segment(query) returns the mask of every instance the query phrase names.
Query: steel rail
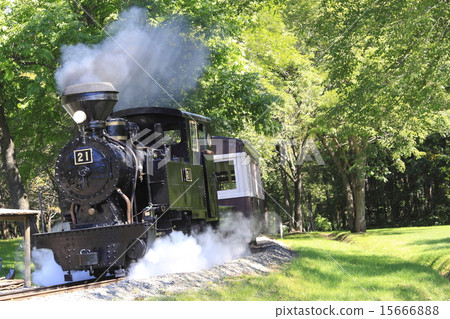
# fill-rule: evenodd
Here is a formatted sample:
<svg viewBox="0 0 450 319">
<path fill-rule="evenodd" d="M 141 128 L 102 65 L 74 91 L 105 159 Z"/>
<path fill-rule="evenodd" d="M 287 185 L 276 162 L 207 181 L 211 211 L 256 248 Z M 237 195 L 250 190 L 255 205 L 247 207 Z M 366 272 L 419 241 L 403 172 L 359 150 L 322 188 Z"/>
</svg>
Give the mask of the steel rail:
<svg viewBox="0 0 450 319">
<path fill-rule="evenodd" d="M 108 278 L 97 282 L 96 279 L 80 281 L 64 284 L 55 285 L 46 287 L 27 288 L 4 293 L 0 292 L 0 301 L 7 301 L 24 300 L 29 299 L 35 297 L 41 297 L 49 295 L 63 293 L 100 287 L 119 282 L 125 278 Z"/>
</svg>

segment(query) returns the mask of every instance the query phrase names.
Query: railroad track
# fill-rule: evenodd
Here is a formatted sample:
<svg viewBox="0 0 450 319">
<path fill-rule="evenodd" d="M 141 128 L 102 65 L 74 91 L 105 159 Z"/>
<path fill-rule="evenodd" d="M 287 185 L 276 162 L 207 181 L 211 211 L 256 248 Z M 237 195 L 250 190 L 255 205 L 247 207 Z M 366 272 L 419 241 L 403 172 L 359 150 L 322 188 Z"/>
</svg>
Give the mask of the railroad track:
<svg viewBox="0 0 450 319">
<path fill-rule="evenodd" d="M 110 284 L 117 283 L 125 278 L 114 278 L 112 279 L 106 279 L 97 281 L 94 279 L 75 282 L 45 287 L 39 287 L 26 289 L 22 289 L 10 292 L 0 293 L 0 301 L 9 301 L 22 300 L 29 299 L 35 297 L 43 297 L 49 295 L 62 293 L 71 292 L 79 290 L 83 290 L 105 286 Z"/>
</svg>

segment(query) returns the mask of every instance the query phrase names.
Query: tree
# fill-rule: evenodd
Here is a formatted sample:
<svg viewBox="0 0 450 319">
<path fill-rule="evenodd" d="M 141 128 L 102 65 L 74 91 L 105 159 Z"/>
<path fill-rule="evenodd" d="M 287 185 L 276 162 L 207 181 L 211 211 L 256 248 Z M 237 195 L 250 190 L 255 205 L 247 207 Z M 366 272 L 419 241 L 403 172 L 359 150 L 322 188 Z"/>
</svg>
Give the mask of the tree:
<svg viewBox="0 0 450 319">
<path fill-rule="evenodd" d="M 8 125 L 7 125 L 3 107 L 0 106 L 0 145 L 2 157 L 2 164 L 6 177 L 6 181 L 8 185 L 12 208 L 29 209 L 29 204 L 25 190 L 21 180 L 15 155 L 15 147 L 11 137 Z"/>
<path fill-rule="evenodd" d="M 297 48 L 297 40 L 293 34 L 288 31 L 281 15 L 277 10 L 268 6 L 261 9 L 254 18 L 254 22 L 246 31 L 243 38 L 246 47 L 245 54 L 250 62 L 253 69 L 258 71 L 262 82 L 270 93 L 279 97 L 272 103 L 271 117 L 277 128 L 274 132 L 277 148 L 277 155 L 273 159 L 272 165 L 279 167 L 283 190 L 285 206 L 288 212 L 289 218 L 290 230 L 303 231 L 303 208 L 304 204 L 303 191 L 303 180 L 306 173 L 303 167 L 306 153 L 310 144 L 315 145 L 310 138 L 310 132 L 312 117 L 317 107 L 322 100 L 321 93 L 323 89 L 321 85 L 323 74 L 313 67 L 311 61 L 308 56 L 300 53 Z"/>
<path fill-rule="evenodd" d="M 80 31 L 82 26 L 66 1 L 1 1 L 0 6 L 0 25 L 3 31 L 0 43 L 0 144 L 4 174 L 8 186 L 11 206 L 15 208 L 28 209 L 29 205 L 24 183 L 38 175 L 53 176 L 54 157 L 70 135 L 72 124 L 64 117 L 55 88 L 53 75 L 58 64 L 60 44 L 71 40 L 77 41 L 84 36 Z"/>
<path fill-rule="evenodd" d="M 11 91 L 9 91 L 6 82 L 14 77 L 14 67 L 8 64 L 8 58 L 2 55 L 0 60 L 1 70 L 3 80 L 0 83 L 0 147 L 2 163 L 2 170 L 5 174 L 6 182 L 8 186 L 10 198 L 10 203 L 13 208 L 28 209 L 29 205 L 26 193 L 20 176 L 16 159 L 15 147 L 14 144 L 9 127 L 6 121 L 5 110 L 4 108 L 10 98 Z M 7 12 L 9 9 L 6 2 L 2 2 L 0 9 L 3 13 Z M 3 28 L 7 22 L 5 18 L 2 14 L 0 24 Z M 0 44 L 2 48 L 7 44 L 3 36 Z M 13 91 L 15 94 L 15 87 L 13 87 Z"/>
<path fill-rule="evenodd" d="M 389 150 L 400 165 L 402 155 L 418 154 L 415 142 L 423 140 L 435 123 L 443 122 L 445 108 L 448 102 L 445 66 L 448 56 L 447 21 L 446 16 L 448 12 L 445 1 L 396 1 L 374 2 L 324 0 L 317 6 L 318 12 L 310 12 L 318 21 L 309 31 L 307 41 L 316 47 L 316 64 L 327 71 L 328 77 L 324 84 L 330 97 L 329 103 L 323 105 L 315 118 L 315 133 L 329 151 L 340 172 L 347 193 L 347 205 L 352 231 L 362 232 L 366 231 L 365 210 L 365 188 L 367 176 L 373 168 L 368 165 L 368 159 L 375 148 L 370 146 L 375 143 Z M 305 36 L 305 30 L 297 33 Z"/>
<path fill-rule="evenodd" d="M 187 95 L 185 99 L 180 104 L 189 111 L 206 115 L 213 119 L 213 129 L 215 134 L 237 135 L 249 125 L 254 126 L 260 131 L 267 131 L 271 129 L 269 118 L 271 104 L 277 98 L 268 91 L 261 79 L 258 70 L 249 67 L 250 62 L 243 54 L 246 48 L 243 38 L 248 27 L 252 25 L 253 18 L 259 9 L 272 1 L 229 1 L 217 2 L 213 5 L 207 1 L 190 1 L 182 0 L 178 1 L 154 0 L 148 5 L 150 20 L 156 23 L 164 23 L 180 16 L 192 26 L 192 36 L 201 39 L 210 52 L 208 62 L 203 74 L 199 79 L 196 88 Z"/>
<path fill-rule="evenodd" d="M 450 176 L 448 168 L 450 163 L 448 137 L 443 134 L 433 133 L 417 146 L 420 153 L 419 159 L 413 156 L 403 158 L 404 168 L 399 168 L 391 158 L 390 154 L 383 150 L 378 150 L 379 157 L 370 159 L 370 161 L 380 161 L 376 165 L 390 173 L 373 175 L 368 177 L 367 198 L 366 203 L 370 225 L 389 226 L 410 226 L 444 224 L 449 224 L 448 208 L 450 203 L 448 180 Z"/>
</svg>

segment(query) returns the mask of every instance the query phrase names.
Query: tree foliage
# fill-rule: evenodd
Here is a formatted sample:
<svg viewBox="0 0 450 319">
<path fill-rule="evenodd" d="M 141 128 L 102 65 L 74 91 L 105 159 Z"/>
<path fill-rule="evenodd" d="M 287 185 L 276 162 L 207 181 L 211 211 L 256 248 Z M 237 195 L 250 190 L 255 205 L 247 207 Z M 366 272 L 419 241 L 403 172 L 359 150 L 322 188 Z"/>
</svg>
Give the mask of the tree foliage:
<svg viewBox="0 0 450 319">
<path fill-rule="evenodd" d="M 184 109 L 212 117 L 216 134 L 246 138 L 252 141 L 260 153 L 268 210 L 274 210 L 293 226 L 292 215 L 303 229 L 349 228 L 355 231 L 364 231 L 366 220 L 370 227 L 393 225 L 448 223 L 448 149 L 449 116 L 448 111 L 448 6 L 446 0 L 349 0 L 244 0 L 175 0 L 92 1 L 34 0 L 18 1 L 0 0 L 0 109 L 5 118 L 3 131 L 14 144 L 20 176 L 35 207 L 38 187 L 44 187 L 50 199 L 49 212 L 55 207 L 54 187 L 50 188 L 56 154 L 73 133 L 74 126 L 61 107 L 55 85 L 54 74 L 60 62 L 61 46 L 78 43 L 95 44 L 108 36 L 104 29 L 109 23 L 118 19 L 121 11 L 135 5 L 147 8 L 149 24 L 160 25 L 178 19 L 186 21 L 192 28 L 182 35 L 200 40 L 209 50 L 208 63 L 194 90 L 181 94 L 184 98 L 180 103 Z M 304 161 L 302 147 L 311 141 L 315 142 L 327 166 Z M 12 195 L 5 179 L 0 181 L 0 197 L 2 205 L 7 206 Z"/>
<path fill-rule="evenodd" d="M 423 140 L 431 129 L 442 123 L 448 102 L 447 83 L 448 42 L 446 36 L 448 26 L 446 1 L 345 1 L 325 0 L 317 3 L 310 15 L 315 17 L 316 23 L 309 27 L 309 33 L 298 33 L 309 38 L 303 42 L 315 45 L 316 63 L 327 71 L 328 77 L 324 84 L 327 92 L 336 96 L 330 103 L 322 105 L 315 119 L 315 131 L 330 152 L 341 173 L 348 195 L 348 209 L 353 220 L 353 231 L 365 231 L 365 187 L 367 175 L 378 168 L 368 166 L 373 149 L 371 143 L 376 143 L 385 149 L 389 149 L 392 156 L 401 166 L 401 156 L 418 155 L 417 142 Z"/>
</svg>

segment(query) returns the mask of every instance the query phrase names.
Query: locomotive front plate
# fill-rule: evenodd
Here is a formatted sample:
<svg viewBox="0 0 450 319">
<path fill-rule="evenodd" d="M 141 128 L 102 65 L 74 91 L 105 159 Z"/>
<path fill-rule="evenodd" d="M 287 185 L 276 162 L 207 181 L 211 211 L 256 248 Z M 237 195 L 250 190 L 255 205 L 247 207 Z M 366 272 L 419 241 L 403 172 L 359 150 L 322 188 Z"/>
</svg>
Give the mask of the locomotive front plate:
<svg viewBox="0 0 450 319">
<path fill-rule="evenodd" d="M 95 205 L 100 203 L 107 199 L 117 188 L 126 189 L 131 182 L 133 167 L 129 167 L 128 164 L 134 165 L 133 160 L 128 158 L 126 153 L 123 147 L 102 140 L 98 138 L 86 136 L 84 140 L 80 139 L 76 139 L 68 143 L 63 149 L 58 157 L 55 169 L 55 175 L 57 180 L 59 189 L 63 195 L 76 204 L 88 203 L 90 205 Z"/>
</svg>

